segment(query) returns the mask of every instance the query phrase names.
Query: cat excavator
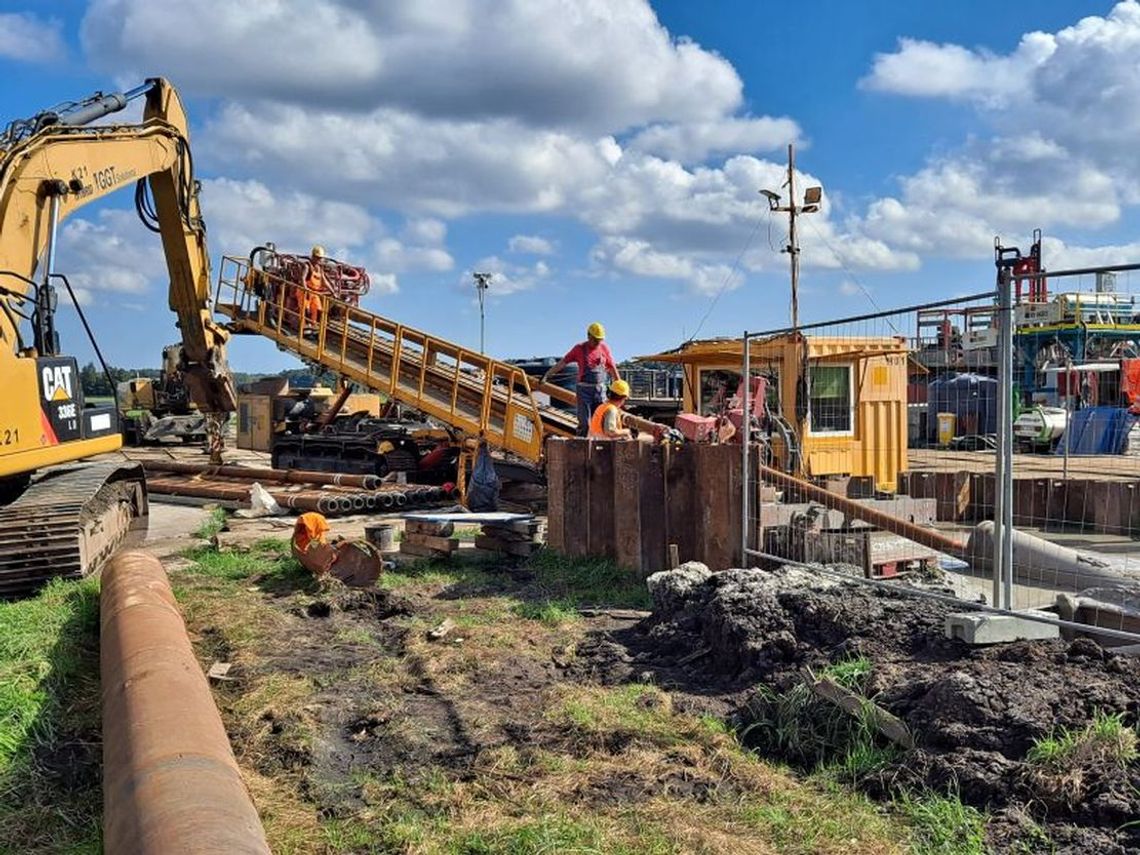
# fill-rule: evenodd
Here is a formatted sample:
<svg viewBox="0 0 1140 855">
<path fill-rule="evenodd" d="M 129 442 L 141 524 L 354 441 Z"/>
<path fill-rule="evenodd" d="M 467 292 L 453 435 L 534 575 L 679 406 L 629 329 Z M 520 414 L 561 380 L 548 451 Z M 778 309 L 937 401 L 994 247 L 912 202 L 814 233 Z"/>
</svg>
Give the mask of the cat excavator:
<svg viewBox="0 0 1140 855">
<path fill-rule="evenodd" d="M 62 348 L 55 320 L 60 285 L 70 296 L 101 362 L 102 357 L 68 278 L 55 270 L 60 223 L 79 208 L 124 187 L 134 186 L 136 208 L 145 225 L 160 236 L 169 274 L 169 307 L 176 315 L 182 343 L 180 369 L 195 404 L 205 413 L 228 413 L 236 409 L 235 389 L 226 362 L 227 331 L 212 319 L 210 309 L 211 278 L 205 228 L 199 206 L 199 186 L 194 177 L 186 114 L 176 90 L 165 79 L 153 78 L 124 93 L 97 94 L 10 123 L 0 134 L 0 567 L 0 597 L 34 589 L 53 576 L 75 577 L 97 571 L 130 533 L 144 527 L 147 511 L 146 488 L 141 466 L 118 463 L 79 463 L 84 459 L 122 447 L 117 407 L 85 405 L 76 358 Z M 94 124 L 142 98 L 142 121 Z"/>
</svg>

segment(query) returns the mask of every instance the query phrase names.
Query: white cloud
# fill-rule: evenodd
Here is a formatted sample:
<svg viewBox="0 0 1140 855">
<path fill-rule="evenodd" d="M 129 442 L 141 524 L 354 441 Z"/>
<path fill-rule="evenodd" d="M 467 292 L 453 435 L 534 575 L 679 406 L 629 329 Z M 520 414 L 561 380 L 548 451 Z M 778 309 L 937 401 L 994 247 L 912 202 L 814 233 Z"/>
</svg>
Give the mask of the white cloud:
<svg viewBox="0 0 1140 855">
<path fill-rule="evenodd" d="M 853 281 L 845 278 L 839 285 L 837 290 L 840 295 L 846 297 L 852 297 L 860 295 L 863 291 L 858 284 Z"/>
<path fill-rule="evenodd" d="M 279 0 L 250 7 L 214 0 L 186 0 L 169 17 L 144 0 L 94 0 L 81 29 L 89 60 L 121 74 L 160 66 L 190 94 L 219 95 L 222 99 L 194 139 L 200 163 L 232 177 L 207 182 L 204 204 L 210 223 L 240 246 L 268 240 L 323 243 L 359 253 L 378 274 L 452 270 L 445 220 L 476 213 L 541 214 L 576 221 L 595 233 L 594 266 L 609 272 L 677 281 L 700 293 L 739 285 L 747 274 L 782 267 L 783 222 L 770 216 L 758 189 L 782 187 L 784 165 L 754 156 L 803 139 L 794 118 L 743 115 L 741 81 L 727 60 L 663 29 L 646 0 L 449 0 L 436 4 L 364 3 L 359 0 Z M 918 251 L 868 227 L 869 218 L 837 223 L 828 195 L 802 240 L 804 267 L 904 270 L 918 266 Z M 547 277 L 537 266 L 513 265 L 493 256 L 507 292 L 537 285 Z M 548 238 L 522 234 L 508 242 L 508 253 L 546 255 L 555 248 Z M 381 227 L 392 212 L 405 218 L 403 228 L 393 233 Z M 798 186 L 824 183 L 801 172 Z M 209 35 L 189 23 L 209 19 Z"/>
<path fill-rule="evenodd" d="M 62 36 L 62 23 L 56 19 L 44 20 L 34 14 L 26 13 L 0 13 L 0 57 L 28 62 L 45 63 L 60 61 L 65 55 L 66 51 Z"/>
<path fill-rule="evenodd" d="M 425 217 L 411 219 L 406 222 L 402 230 L 402 235 L 405 240 L 422 245 L 442 245 L 446 237 L 447 225 L 439 219 Z"/>
<path fill-rule="evenodd" d="M 773 151 L 800 140 L 801 132 L 797 123 L 789 118 L 721 117 L 713 120 L 666 125 L 654 125 L 638 133 L 629 143 L 629 149 L 656 155 L 686 163 L 696 163 L 704 161 L 713 155 L 743 154 Z"/>
<path fill-rule="evenodd" d="M 613 140 L 589 139 L 556 130 L 531 129 L 515 120 L 462 121 L 438 120 L 384 108 L 361 115 L 259 103 L 247 105 L 229 104 L 206 131 L 206 152 L 234 167 L 285 177 L 310 192 L 328 193 L 366 205 L 380 198 L 390 207 L 422 215 L 454 217 L 476 210 L 532 212 L 553 211 L 565 205 L 568 193 L 581 183 L 600 180 L 610 168 Z"/>
<path fill-rule="evenodd" d="M 743 282 L 743 277 L 739 270 L 734 270 L 728 265 L 696 261 L 692 257 L 680 254 L 660 251 L 647 242 L 618 237 L 603 239 L 593 250 L 592 259 L 609 270 L 655 279 L 677 280 L 685 283 L 695 293 L 708 295 L 736 288 Z"/>
<path fill-rule="evenodd" d="M 530 235 L 513 235 L 508 242 L 508 251 L 512 253 L 539 255 L 551 255 L 556 251 L 553 242 L 543 237 Z"/>
<path fill-rule="evenodd" d="M 871 73 L 859 82 L 863 88 L 908 96 L 957 98 L 974 100 L 993 106 L 1004 104 L 1025 91 L 1035 69 L 1055 51 L 1057 45 L 1050 34 L 1035 32 L 1025 36 L 1012 54 L 1002 56 L 983 50 L 972 50 L 955 44 L 941 44 L 901 37 L 896 53 L 876 54 Z"/>
<path fill-rule="evenodd" d="M 375 295 L 385 295 L 397 293 L 399 289 L 397 277 L 394 273 L 370 273 L 370 294 Z"/>
<path fill-rule="evenodd" d="M 271 3 L 238 4 L 223 0 L 183 0 L 174 6 L 143 0 L 93 0 L 82 24 L 82 40 L 90 62 L 115 73 L 147 74 L 158 67 L 190 91 L 237 99 L 272 99 L 310 107 L 391 108 L 451 119 L 512 118 L 529 125 L 577 128 L 594 132 L 651 123 L 714 119 L 740 106 L 742 82 L 728 61 L 688 40 L 671 38 L 645 0 L 437 0 L 431 4 L 389 2 L 368 4 L 351 0 L 281 0 Z"/>
<path fill-rule="evenodd" d="M 78 298 L 82 305 L 117 305 L 128 295 L 140 295 L 148 293 L 156 281 L 168 282 L 160 238 L 145 229 L 133 211 L 109 209 L 101 211 L 95 219 L 73 218 L 67 221 L 60 230 L 60 243 L 57 258 L 57 271 L 65 274 L 78 293 Z"/>
<path fill-rule="evenodd" d="M 870 74 L 862 82 L 866 88 L 912 96 L 964 101 L 977 107 L 979 117 L 993 126 L 993 138 L 967 140 L 957 149 L 933 158 L 919 172 L 900 178 L 900 194 L 871 201 L 865 213 L 851 221 L 851 231 L 924 256 L 984 258 L 991 252 L 994 233 L 1025 233 L 1037 226 L 1049 232 L 1103 228 L 1119 222 L 1126 206 L 1140 202 L 1140 150 L 1132 143 L 1140 125 L 1140 3 L 1125 0 L 1103 17 L 1093 15 L 1055 33 L 1028 32 L 1008 55 L 904 39 L 896 53 L 877 56 Z M 1088 249 L 1096 256 L 1112 257 L 1119 248 Z"/>
<path fill-rule="evenodd" d="M 414 218 L 407 221 L 401 231 L 401 240 L 390 237 L 384 237 L 376 243 L 373 254 L 376 268 L 397 273 L 416 271 L 448 271 L 454 267 L 454 260 L 444 246 L 447 230 L 446 224 L 435 218 Z"/>
<path fill-rule="evenodd" d="M 215 251 L 220 248 L 229 253 L 244 254 L 257 245 L 272 240 L 282 252 L 307 252 L 313 244 L 322 244 L 329 248 L 359 246 L 382 228 L 379 223 L 363 206 L 324 199 L 294 190 L 275 192 L 260 181 L 217 178 L 203 181 L 202 206 Z"/>
</svg>

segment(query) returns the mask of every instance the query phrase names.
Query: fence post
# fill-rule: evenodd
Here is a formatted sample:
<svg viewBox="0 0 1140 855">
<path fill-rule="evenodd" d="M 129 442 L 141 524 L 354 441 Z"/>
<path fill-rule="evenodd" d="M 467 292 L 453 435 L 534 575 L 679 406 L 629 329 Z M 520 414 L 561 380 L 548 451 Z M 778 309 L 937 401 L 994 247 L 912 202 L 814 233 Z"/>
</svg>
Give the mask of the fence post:
<svg viewBox="0 0 1140 855">
<path fill-rule="evenodd" d="M 747 566 L 749 542 L 750 494 L 749 460 L 751 433 L 750 368 L 750 336 L 746 329 L 742 335 L 743 349 L 743 389 L 742 406 L 743 406 L 741 443 L 742 447 L 742 473 L 741 482 L 742 486 L 741 507 L 741 546 L 740 553 L 742 566 Z"/>
<path fill-rule="evenodd" d="M 1012 280 L 1007 270 L 1001 269 L 998 278 L 999 355 L 998 364 L 998 446 L 995 457 L 994 558 L 993 605 L 1009 609 L 1013 608 L 1013 537 L 1012 533 L 1013 491 L 1013 445 L 1012 392 L 1013 358 L 1013 317 L 1011 296 Z"/>
</svg>

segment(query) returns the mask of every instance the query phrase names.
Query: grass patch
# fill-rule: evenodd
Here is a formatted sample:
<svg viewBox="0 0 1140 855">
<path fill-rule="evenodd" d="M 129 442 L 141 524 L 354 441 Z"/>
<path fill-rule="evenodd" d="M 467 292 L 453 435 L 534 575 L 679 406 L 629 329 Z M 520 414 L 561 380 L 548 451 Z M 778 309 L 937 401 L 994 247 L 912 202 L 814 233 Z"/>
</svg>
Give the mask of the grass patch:
<svg viewBox="0 0 1140 855">
<path fill-rule="evenodd" d="M 985 816 L 978 810 L 962 803 L 956 794 L 945 795 L 931 794 L 916 796 L 904 793 L 895 803 L 895 807 L 911 824 L 914 834 L 912 850 L 917 855 L 985 855 Z"/>
<path fill-rule="evenodd" d="M 454 556 L 449 560 L 426 558 L 407 563 L 399 562 L 394 570 L 384 572 L 377 584 L 382 588 L 395 589 L 413 586 L 460 586 L 461 590 L 457 592 L 472 595 L 501 589 L 502 582 L 482 569 L 489 559 L 482 556 L 462 557 Z"/>
<path fill-rule="evenodd" d="M 449 852 L 458 855 L 532 855 L 536 853 L 610 853 L 614 855 L 631 855 L 649 850 L 639 849 L 635 850 L 608 842 L 595 823 L 572 819 L 565 815 L 552 815 L 487 831 L 474 831 L 461 836 L 450 845 Z"/>
<path fill-rule="evenodd" d="M 1124 713 L 1110 714 L 1097 710 L 1090 723 L 1080 730 L 1062 728 L 1035 742 L 1025 757 L 1028 763 L 1060 771 L 1068 767 L 1096 766 L 1104 764 L 1125 766 L 1138 757 L 1136 729 L 1123 723 Z"/>
<path fill-rule="evenodd" d="M 556 626 L 569 621 L 574 621 L 582 619 L 573 601 L 564 600 L 543 600 L 536 602 L 529 601 L 517 602 L 510 611 L 515 615 L 526 619 L 539 621 L 550 626 Z"/>
<path fill-rule="evenodd" d="M 202 540 L 209 541 L 225 528 L 227 517 L 227 511 L 223 508 L 215 506 L 209 509 L 207 518 L 192 535 Z"/>
<path fill-rule="evenodd" d="M 248 552 L 230 551 L 221 551 L 212 546 L 204 545 L 194 547 L 182 552 L 182 556 L 192 562 L 183 572 L 227 581 L 254 580 L 263 586 L 276 589 L 303 590 L 315 586 L 315 579 L 290 555 L 288 544 L 278 539 L 268 538 L 255 542 Z"/>
<path fill-rule="evenodd" d="M 1029 786 L 1043 803 L 1073 805 L 1079 802 L 1087 792 L 1090 781 L 1095 780 L 1105 767 L 1125 767 L 1138 757 L 1138 736 L 1135 728 L 1124 723 L 1123 713 L 1112 714 L 1096 710 L 1092 719 L 1085 727 L 1077 730 L 1061 728 L 1036 741 L 1027 753 L 1026 760 L 1030 767 L 1026 775 Z"/>
<path fill-rule="evenodd" d="M 535 573 L 535 583 L 545 600 L 572 603 L 576 606 L 600 606 L 648 609 L 652 603 L 644 582 L 634 572 L 624 568 L 607 559 L 571 559 L 542 548 L 529 559 L 526 566 Z"/>
<path fill-rule="evenodd" d="M 895 747 L 883 744 L 869 714 L 853 716 L 816 695 L 805 681 L 782 693 L 765 686 L 759 687 L 749 704 L 753 721 L 741 734 L 745 740 L 765 754 L 772 754 L 807 769 L 824 769 L 849 782 L 856 783 L 860 777 L 886 764 L 898 755 Z M 871 662 L 862 656 L 835 663 L 822 670 L 818 676 L 830 678 L 845 689 L 863 695 L 872 667 Z"/>
<path fill-rule="evenodd" d="M 98 585 L 96 580 L 66 581 L 57 579 L 48 584 L 36 597 L 0 604 L 0 828 L 5 828 L 0 850 L 25 853 L 98 852 L 100 845 L 101 800 L 98 741 L 99 726 Z"/>
</svg>

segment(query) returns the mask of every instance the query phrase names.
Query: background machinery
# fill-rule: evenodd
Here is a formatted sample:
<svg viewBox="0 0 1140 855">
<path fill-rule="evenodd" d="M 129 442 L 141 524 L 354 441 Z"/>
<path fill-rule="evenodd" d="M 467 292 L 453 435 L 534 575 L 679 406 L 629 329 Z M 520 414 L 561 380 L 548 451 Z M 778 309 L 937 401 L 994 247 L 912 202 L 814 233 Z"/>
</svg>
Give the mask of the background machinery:
<svg viewBox="0 0 1140 855">
<path fill-rule="evenodd" d="M 179 367 L 192 399 L 203 412 L 229 412 L 235 408 L 234 390 L 225 359 L 226 331 L 212 319 L 209 309 L 210 273 L 205 234 L 189 148 L 187 119 L 176 91 L 163 79 L 151 79 L 123 94 L 98 94 L 10 123 L 0 135 L 0 383 L 7 397 L 0 413 L 0 595 L 26 590 L 53 576 L 75 576 L 96 570 L 148 511 L 141 467 L 118 464 L 66 465 L 122 446 L 118 415 L 114 406 L 86 407 L 75 358 L 62 349 L 55 322 L 59 283 L 75 298 L 67 278 L 54 269 L 60 221 L 84 205 L 128 185 L 134 185 L 137 210 L 147 227 L 160 235 L 170 277 L 169 306 L 176 313 L 183 343 Z M 142 122 L 116 125 L 91 124 L 141 98 L 145 99 Z"/>
<path fill-rule="evenodd" d="M 125 444 L 137 446 L 174 439 L 186 443 L 205 443 L 208 437 L 206 417 L 193 402 L 180 366 L 184 360 L 181 344 L 173 344 L 163 348 L 160 374 L 158 378 L 139 377 L 117 383 L 116 397 Z"/>
</svg>

